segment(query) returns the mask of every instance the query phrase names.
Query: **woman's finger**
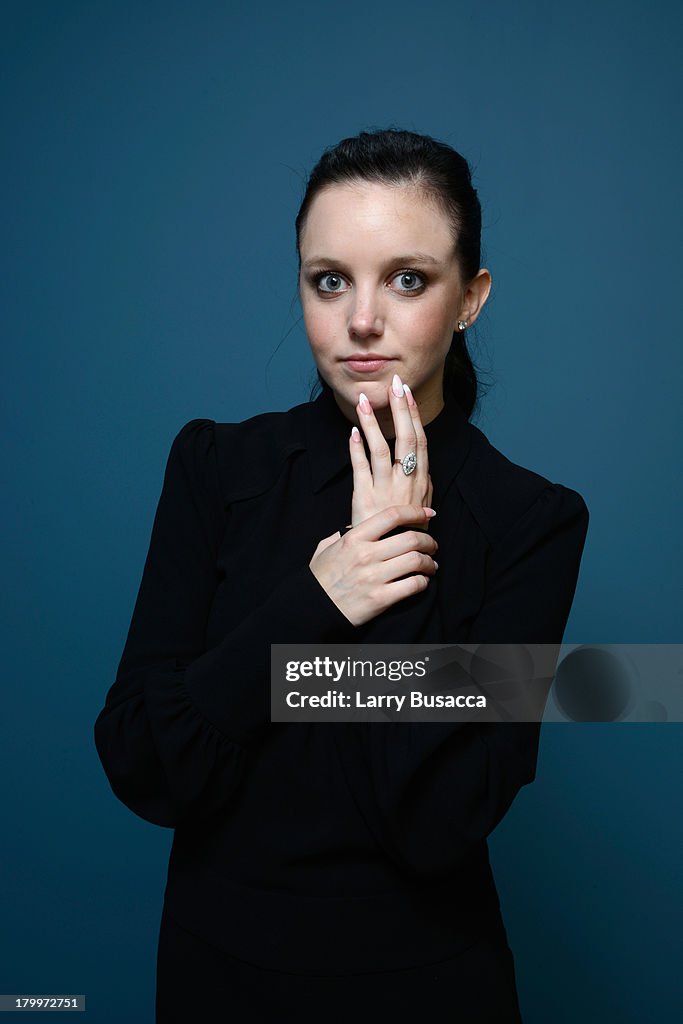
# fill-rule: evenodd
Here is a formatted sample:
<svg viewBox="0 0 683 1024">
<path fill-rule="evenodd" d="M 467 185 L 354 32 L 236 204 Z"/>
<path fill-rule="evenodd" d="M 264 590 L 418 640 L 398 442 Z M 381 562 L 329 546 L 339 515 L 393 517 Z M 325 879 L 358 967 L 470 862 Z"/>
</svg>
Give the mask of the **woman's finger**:
<svg viewBox="0 0 683 1024">
<path fill-rule="evenodd" d="M 419 551 L 430 555 L 434 559 L 439 546 L 436 540 L 427 532 L 416 527 L 393 535 L 386 536 L 376 542 L 377 552 L 382 560 L 389 560 L 412 550 Z"/>
<path fill-rule="evenodd" d="M 411 419 L 416 438 L 416 443 L 417 465 L 416 472 L 419 472 L 426 481 L 429 469 L 428 450 L 428 441 L 422 424 L 418 406 L 408 385 L 404 384 L 407 406 Z M 429 500 L 431 502 L 431 494 Z"/>
<path fill-rule="evenodd" d="M 427 553 L 413 549 L 389 559 L 382 561 L 377 568 L 376 576 L 383 584 L 411 574 L 421 574 L 432 576 L 438 571 L 438 563 Z"/>
<path fill-rule="evenodd" d="M 404 386 L 398 374 L 395 374 L 389 392 L 390 403 L 395 429 L 395 442 L 394 459 L 401 460 L 410 453 L 417 453 L 416 441 L 417 441 L 413 418 L 409 409 L 407 396 L 404 392 Z"/>
<path fill-rule="evenodd" d="M 349 448 L 353 474 L 353 487 L 354 495 L 361 495 L 373 487 L 372 472 L 366 455 L 363 440 L 358 427 L 354 426 L 349 437 Z"/>
<path fill-rule="evenodd" d="M 390 449 L 379 425 L 367 396 L 361 392 L 356 408 L 360 426 L 367 440 L 371 458 L 371 468 L 373 479 L 377 482 L 386 482 L 391 478 L 392 462 Z"/>
<path fill-rule="evenodd" d="M 377 540 L 389 532 L 401 526 L 408 525 L 416 525 L 424 529 L 429 520 L 437 513 L 431 508 L 426 508 L 421 505 L 414 504 L 410 505 L 396 505 L 390 506 L 368 517 L 345 536 L 350 538 L 354 532 L 358 540 Z"/>
</svg>

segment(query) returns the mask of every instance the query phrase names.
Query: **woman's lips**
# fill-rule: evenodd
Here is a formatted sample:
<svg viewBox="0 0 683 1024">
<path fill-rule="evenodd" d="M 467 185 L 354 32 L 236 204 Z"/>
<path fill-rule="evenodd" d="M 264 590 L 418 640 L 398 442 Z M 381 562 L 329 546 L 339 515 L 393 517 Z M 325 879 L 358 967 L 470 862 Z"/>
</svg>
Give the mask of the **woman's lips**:
<svg viewBox="0 0 683 1024">
<path fill-rule="evenodd" d="M 387 358 L 357 359 L 345 359 L 345 365 L 354 372 L 369 373 L 383 370 L 391 360 Z"/>
</svg>

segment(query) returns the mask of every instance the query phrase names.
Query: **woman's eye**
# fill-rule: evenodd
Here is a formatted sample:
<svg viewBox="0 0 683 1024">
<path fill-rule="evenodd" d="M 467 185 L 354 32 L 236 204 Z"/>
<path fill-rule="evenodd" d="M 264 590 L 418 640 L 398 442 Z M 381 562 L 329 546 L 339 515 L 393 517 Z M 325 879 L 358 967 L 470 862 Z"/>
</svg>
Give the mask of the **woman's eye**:
<svg viewBox="0 0 683 1024">
<path fill-rule="evenodd" d="M 424 285 L 424 278 L 416 272 L 407 270 L 399 273 L 395 278 L 404 284 L 400 291 L 408 291 L 406 292 L 420 291 Z"/>
<path fill-rule="evenodd" d="M 314 279 L 314 282 L 320 291 L 331 293 L 337 292 L 343 290 L 343 283 L 344 279 L 338 274 L 329 272 L 325 272 L 317 275 Z M 327 287 L 322 287 L 322 282 L 327 280 L 328 284 Z"/>
<path fill-rule="evenodd" d="M 335 272 L 319 272 L 313 276 L 313 283 L 319 292 L 325 294 L 332 294 L 344 292 L 345 278 Z M 394 275 L 391 281 L 399 281 L 400 285 L 397 290 L 402 294 L 419 293 L 424 289 L 425 281 L 424 276 L 413 270 L 406 270 Z"/>
</svg>

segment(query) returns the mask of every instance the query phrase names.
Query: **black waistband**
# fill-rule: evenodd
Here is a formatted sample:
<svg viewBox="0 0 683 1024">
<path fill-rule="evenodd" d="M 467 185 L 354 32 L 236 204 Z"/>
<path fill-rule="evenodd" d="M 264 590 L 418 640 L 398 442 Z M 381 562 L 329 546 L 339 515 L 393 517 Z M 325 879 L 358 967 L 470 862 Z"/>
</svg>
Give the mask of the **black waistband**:
<svg viewBox="0 0 683 1024">
<path fill-rule="evenodd" d="M 405 968 L 447 959 L 473 944 L 482 934 L 498 931 L 505 936 L 496 889 L 487 856 L 440 884 L 355 896 L 307 896 L 240 885 L 210 870 L 190 871 L 175 863 L 169 871 L 164 903 L 178 923 L 235 958 L 266 968 L 308 974 L 340 974 Z"/>
</svg>

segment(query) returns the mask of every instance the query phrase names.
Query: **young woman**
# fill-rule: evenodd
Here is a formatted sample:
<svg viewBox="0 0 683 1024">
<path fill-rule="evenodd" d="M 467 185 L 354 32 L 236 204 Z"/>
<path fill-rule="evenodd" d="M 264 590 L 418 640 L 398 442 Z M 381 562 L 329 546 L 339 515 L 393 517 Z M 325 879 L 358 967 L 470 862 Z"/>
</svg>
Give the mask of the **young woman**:
<svg viewBox="0 0 683 1024">
<path fill-rule="evenodd" d="M 181 428 L 171 447 L 142 580 L 118 674 L 95 725 L 96 747 L 114 792 L 139 817 L 175 830 L 160 931 L 157 967 L 157 1021 L 339 1021 L 381 1013 L 396 1021 L 520 1022 L 513 962 L 488 857 L 487 839 L 521 787 L 534 779 L 540 726 L 533 723 L 274 723 L 270 721 L 270 644 L 292 642 L 561 643 L 573 597 L 588 524 L 588 509 L 579 493 L 508 461 L 470 421 L 478 386 L 465 339 L 489 295 L 491 276 L 480 264 L 481 211 L 467 162 L 449 146 L 422 135 L 392 129 L 362 133 L 325 152 L 310 176 L 296 224 L 300 293 L 306 329 L 322 388 L 316 400 L 234 424 L 195 418 Z"/>
</svg>

